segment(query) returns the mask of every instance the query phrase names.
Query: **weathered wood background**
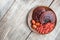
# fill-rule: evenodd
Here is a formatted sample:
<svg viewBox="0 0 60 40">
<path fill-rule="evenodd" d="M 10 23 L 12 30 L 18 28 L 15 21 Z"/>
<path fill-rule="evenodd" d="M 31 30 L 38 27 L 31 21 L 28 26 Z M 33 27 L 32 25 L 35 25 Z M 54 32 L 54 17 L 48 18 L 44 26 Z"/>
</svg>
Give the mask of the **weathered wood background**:
<svg viewBox="0 0 60 40">
<path fill-rule="evenodd" d="M 0 0 L 0 40 L 60 40 L 60 32 L 59 34 L 60 30 L 60 26 L 59 28 L 60 24 L 60 0 Z M 54 10 L 56 14 L 57 18 L 57 24 L 55 29 L 50 33 L 46 35 L 37 34 L 33 32 L 32 33 L 28 26 L 26 21 L 27 19 L 27 15 L 31 8 L 36 7 L 34 6 L 39 6 L 37 5 L 42 6 L 47 6 Z"/>
</svg>

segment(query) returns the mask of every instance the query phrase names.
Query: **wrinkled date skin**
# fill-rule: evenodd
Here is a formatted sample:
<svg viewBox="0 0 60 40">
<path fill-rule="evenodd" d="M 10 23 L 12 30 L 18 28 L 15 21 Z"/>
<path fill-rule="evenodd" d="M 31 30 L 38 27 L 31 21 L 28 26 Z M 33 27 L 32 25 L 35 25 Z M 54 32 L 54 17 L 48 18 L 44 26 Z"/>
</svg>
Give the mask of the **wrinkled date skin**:
<svg viewBox="0 0 60 40">
<path fill-rule="evenodd" d="M 57 19 L 55 14 L 53 10 L 48 7 L 43 6 L 40 6 L 36 7 L 33 11 L 32 16 L 32 20 L 34 20 L 30 23 L 33 23 L 31 24 L 33 29 L 39 33 L 42 34 L 46 34 L 50 32 L 55 28 Z M 33 24 L 34 22 L 36 24 Z M 38 26 L 37 27 L 37 25 L 38 25 Z"/>
</svg>

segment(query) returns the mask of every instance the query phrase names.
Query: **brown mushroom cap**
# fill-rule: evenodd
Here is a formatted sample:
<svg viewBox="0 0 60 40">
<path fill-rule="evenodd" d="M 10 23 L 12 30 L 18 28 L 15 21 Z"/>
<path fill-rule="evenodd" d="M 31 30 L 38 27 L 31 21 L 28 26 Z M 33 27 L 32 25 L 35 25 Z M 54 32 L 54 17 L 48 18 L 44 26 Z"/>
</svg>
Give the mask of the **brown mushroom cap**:
<svg viewBox="0 0 60 40">
<path fill-rule="evenodd" d="M 42 24 L 50 22 L 53 23 L 55 22 L 55 16 L 54 12 L 50 11 L 47 11 L 43 13 L 40 17 L 40 19 L 39 19 Z"/>
</svg>

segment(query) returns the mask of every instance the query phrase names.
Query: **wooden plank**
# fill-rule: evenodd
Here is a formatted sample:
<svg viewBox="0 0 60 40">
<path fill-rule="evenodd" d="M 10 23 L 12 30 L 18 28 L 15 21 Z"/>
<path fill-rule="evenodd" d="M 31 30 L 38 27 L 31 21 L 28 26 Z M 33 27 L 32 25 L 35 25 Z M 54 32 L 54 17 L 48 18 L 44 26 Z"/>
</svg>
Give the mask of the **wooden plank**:
<svg viewBox="0 0 60 40">
<path fill-rule="evenodd" d="M 14 3 L 14 5 L 11 7 L 11 9 L 8 11 L 8 13 L 5 15 L 5 17 L 0 21 L 0 40 L 24 40 L 26 37 L 24 37 L 28 35 L 30 31 L 29 28 L 27 28 L 27 24 L 26 24 L 26 14 L 25 13 L 27 13 L 27 8 L 25 8 L 26 6 L 23 1 L 20 0 L 18 0 Z M 22 12 L 22 10 L 24 11 Z M 24 13 L 25 15 L 23 15 Z M 22 5 L 23 4 L 23 5 Z M 25 6 L 25 7 L 24 6 Z M 25 8 L 25 9 L 24 8 Z M 26 11 L 25 11 L 26 10 Z"/>
<path fill-rule="evenodd" d="M 15 0 L 0 0 L 0 21 L 1 19 L 5 14 L 10 7 L 14 1 Z"/>
<path fill-rule="evenodd" d="M 43 35 L 32 32 L 30 36 L 29 36 L 27 40 L 54 40 L 53 37 L 55 37 L 51 35 L 52 33 L 45 35 Z M 52 5 L 51 1 L 52 3 L 52 0 L 48 0 L 50 1 L 47 1 L 48 5 L 47 6 L 51 5 L 49 4 L 51 3 Z M 45 5 L 46 1 L 45 1 L 40 4 L 44 5 L 43 4 L 46 6 L 47 5 Z M 41 1 L 40 0 L 40 2 L 41 2 Z M 44 3 L 44 2 L 45 2 L 45 3 Z"/>
<path fill-rule="evenodd" d="M 56 35 L 59 35 L 60 29 L 60 0 L 55 0 L 53 4 L 52 3 L 51 8 L 55 11 L 57 18 L 57 24 L 55 30 L 51 33 L 53 34 L 49 34 L 52 35 L 51 38 L 53 37 L 54 40 L 57 40 L 59 38 L 60 40 L 59 36 Z"/>
<path fill-rule="evenodd" d="M 4 18 L 0 21 L 0 38 L 1 40 L 25 40 L 26 38 L 29 35 L 30 31 L 26 23 L 26 17 L 31 8 L 32 8 L 39 5 L 45 5 L 46 6 L 48 6 L 51 3 L 52 0 L 47 1 L 47 0 L 39 0 L 37 1 L 37 0 L 29 0 L 28 2 L 27 0 L 16 0 L 16 2 L 14 3 L 14 5 L 11 7 L 11 9 L 7 12 L 7 14 L 4 16 Z M 32 35 L 35 33 L 32 33 Z M 32 37 L 34 37 L 32 36 Z M 34 35 L 35 36 L 35 35 Z M 33 39 L 33 38 L 32 38 Z M 30 40 L 30 39 L 29 40 Z"/>
<path fill-rule="evenodd" d="M 60 32 L 59 32 L 55 39 L 56 40 L 60 40 Z"/>
<path fill-rule="evenodd" d="M 46 35 L 40 35 L 33 32 L 31 34 L 28 39 L 29 40 L 55 40 L 56 36 L 58 39 L 59 37 L 59 36 L 57 37 L 58 33 L 60 36 L 59 32 L 60 32 L 60 18 L 59 20 L 60 16 L 60 0 L 55 0 L 50 7 L 52 9 L 53 9 L 56 14 L 57 18 L 57 24 L 54 30 L 50 33 Z"/>
</svg>

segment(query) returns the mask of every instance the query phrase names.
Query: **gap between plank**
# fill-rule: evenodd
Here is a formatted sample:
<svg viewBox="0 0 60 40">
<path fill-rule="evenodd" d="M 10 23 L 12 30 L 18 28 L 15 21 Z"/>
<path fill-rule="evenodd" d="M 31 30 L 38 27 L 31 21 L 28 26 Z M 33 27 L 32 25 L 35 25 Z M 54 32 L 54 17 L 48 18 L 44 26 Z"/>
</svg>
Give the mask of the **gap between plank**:
<svg viewBox="0 0 60 40">
<path fill-rule="evenodd" d="M 32 30 L 28 35 L 25 40 L 27 40 L 30 35 L 32 32 Z M 48 7 L 49 7 L 53 4 L 54 0 L 52 0 L 52 1 Z"/>
<path fill-rule="evenodd" d="M 9 8 L 0 20 L 0 23 L 1 21 L 5 16 L 9 10 L 15 2 L 17 0 L 14 0 L 10 7 Z"/>
<path fill-rule="evenodd" d="M 49 7 L 53 4 L 54 0 L 52 0 L 52 1 L 49 6 Z"/>
<path fill-rule="evenodd" d="M 27 40 L 30 35 L 32 32 L 33 31 L 31 31 L 28 36 L 27 36 L 25 40 Z"/>
</svg>

